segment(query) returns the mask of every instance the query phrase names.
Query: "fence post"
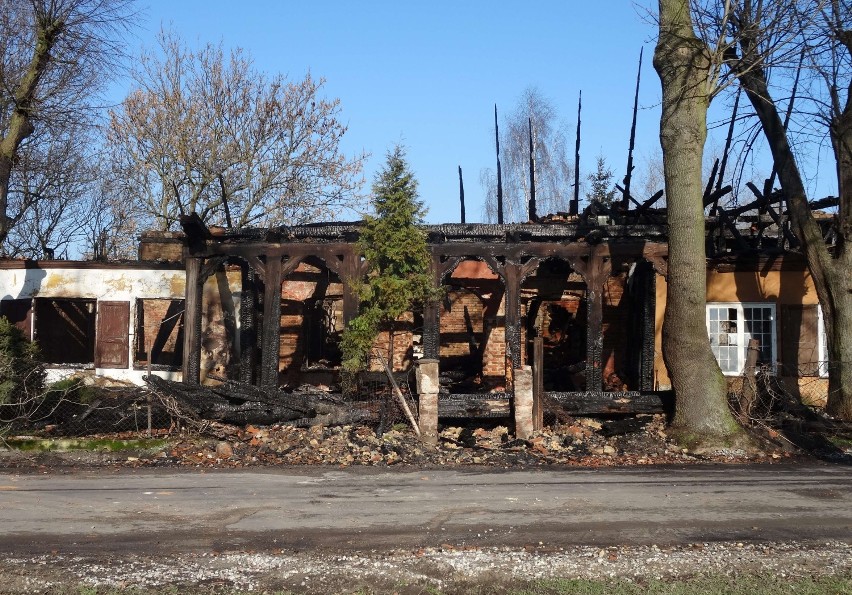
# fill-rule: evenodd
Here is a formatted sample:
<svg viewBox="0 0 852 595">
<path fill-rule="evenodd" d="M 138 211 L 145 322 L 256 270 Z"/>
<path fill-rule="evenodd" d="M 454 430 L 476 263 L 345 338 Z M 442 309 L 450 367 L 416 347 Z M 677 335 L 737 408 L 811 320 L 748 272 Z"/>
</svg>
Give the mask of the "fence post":
<svg viewBox="0 0 852 595">
<path fill-rule="evenodd" d="M 748 419 L 757 394 L 756 375 L 756 367 L 760 351 L 760 343 L 758 339 L 751 338 L 748 343 L 744 371 L 742 394 L 740 401 L 740 412 L 744 419 Z"/>
</svg>

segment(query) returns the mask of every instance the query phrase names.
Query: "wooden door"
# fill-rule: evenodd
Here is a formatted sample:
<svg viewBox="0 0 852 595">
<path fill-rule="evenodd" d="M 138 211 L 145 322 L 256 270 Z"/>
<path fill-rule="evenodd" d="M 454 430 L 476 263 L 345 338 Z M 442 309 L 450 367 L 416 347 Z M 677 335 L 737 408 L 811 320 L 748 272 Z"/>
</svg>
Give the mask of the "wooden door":
<svg viewBox="0 0 852 595">
<path fill-rule="evenodd" d="M 129 364 L 129 302 L 120 302 L 98 301 L 96 341 L 96 351 L 95 366 L 99 368 L 127 368 Z"/>
</svg>

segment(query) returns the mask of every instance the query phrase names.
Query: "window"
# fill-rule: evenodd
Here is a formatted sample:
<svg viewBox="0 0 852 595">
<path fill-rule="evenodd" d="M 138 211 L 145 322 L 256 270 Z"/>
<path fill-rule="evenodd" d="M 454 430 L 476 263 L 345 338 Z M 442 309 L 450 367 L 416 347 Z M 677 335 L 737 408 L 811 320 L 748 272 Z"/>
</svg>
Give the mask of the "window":
<svg viewBox="0 0 852 595">
<path fill-rule="evenodd" d="M 182 364 L 184 299 L 136 299 L 136 344 L 134 362 L 136 368 L 146 368 L 150 362 L 152 369 L 179 369 Z"/>
<path fill-rule="evenodd" d="M 712 303 L 707 305 L 707 326 L 712 350 L 724 374 L 735 375 L 742 373 L 745 363 L 747 348 L 750 339 L 757 339 L 760 343 L 760 352 L 758 356 L 758 364 L 774 365 L 776 354 L 775 305 L 760 303 L 730 303 L 724 304 Z"/>
<path fill-rule="evenodd" d="M 818 337 L 819 377 L 828 377 L 829 373 L 829 362 L 827 346 L 827 339 L 825 329 L 825 325 L 822 308 L 819 305 L 817 309 L 818 315 Z"/>
<path fill-rule="evenodd" d="M 69 299 L 35 298 L 33 335 L 39 346 L 43 360 L 49 364 L 94 364 L 95 355 L 96 317 L 96 301 L 91 299 Z"/>
</svg>

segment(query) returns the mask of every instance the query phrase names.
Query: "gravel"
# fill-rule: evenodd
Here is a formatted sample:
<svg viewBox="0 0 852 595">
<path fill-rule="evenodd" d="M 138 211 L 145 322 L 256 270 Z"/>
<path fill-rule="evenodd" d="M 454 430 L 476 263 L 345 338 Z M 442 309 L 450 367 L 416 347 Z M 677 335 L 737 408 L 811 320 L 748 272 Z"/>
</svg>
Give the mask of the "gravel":
<svg viewBox="0 0 852 595">
<path fill-rule="evenodd" d="M 0 561 L 0 584 L 6 593 L 33 593 L 60 590 L 75 585 L 103 588 L 154 590 L 168 588 L 265 592 L 284 590 L 299 592 L 350 592 L 363 588 L 382 591 L 411 587 L 453 590 L 472 585 L 519 582 L 552 578 L 583 579 L 666 580 L 713 576 L 770 575 L 784 579 L 833 576 L 852 577 L 852 545 L 840 541 L 808 542 L 791 541 L 766 543 L 717 542 L 668 547 L 649 546 L 575 547 L 553 550 L 542 544 L 532 544 L 522 550 L 499 548 L 458 548 L 448 545 L 439 548 L 364 554 L 329 554 L 300 552 L 191 554 L 157 557 L 89 557 L 48 554 L 29 558 L 10 558 Z"/>
</svg>

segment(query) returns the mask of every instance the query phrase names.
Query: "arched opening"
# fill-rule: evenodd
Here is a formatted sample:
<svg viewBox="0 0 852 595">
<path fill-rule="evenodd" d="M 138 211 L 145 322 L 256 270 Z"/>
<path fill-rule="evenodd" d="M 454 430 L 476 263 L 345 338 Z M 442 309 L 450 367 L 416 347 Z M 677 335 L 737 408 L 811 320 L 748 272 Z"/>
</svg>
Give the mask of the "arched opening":
<svg viewBox="0 0 852 595">
<path fill-rule="evenodd" d="M 331 270 L 321 258 L 311 256 L 302 260 L 293 271 L 283 277 L 281 288 L 279 368 L 279 383 L 291 387 L 300 384 L 329 384 L 336 381 L 336 374 L 341 362 L 340 337 L 343 330 L 343 283 L 337 274 Z"/>
<path fill-rule="evenodd" d="M 581 391 L 586 389 L 587 323 L 587 288 L 584 279 L 564 259 L 550 258 L 541 262 L 534 272 L 529 275 L 522 285 L 521 294 L 522 312 L 526 322 L 525 327 L 526 361 L 534 365 L 533 340 L 541 336 L 543 344 L 543 390 L 557 392 Z"/>
<path fill-rule="evenodd" d="M 442 386 L 452 393 L 465 393 L 488 392 L 503 388 L 506 380 L 505 361 L 505 325 L 503 313 L 505 297 L 504 284 L 500 277 L 483 261 L 471 258 L 461 260 L 445 274 L 443 281 L 446 289 L 440 308 L 440 334 L 439 355 Z"/>
</svg>

